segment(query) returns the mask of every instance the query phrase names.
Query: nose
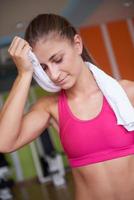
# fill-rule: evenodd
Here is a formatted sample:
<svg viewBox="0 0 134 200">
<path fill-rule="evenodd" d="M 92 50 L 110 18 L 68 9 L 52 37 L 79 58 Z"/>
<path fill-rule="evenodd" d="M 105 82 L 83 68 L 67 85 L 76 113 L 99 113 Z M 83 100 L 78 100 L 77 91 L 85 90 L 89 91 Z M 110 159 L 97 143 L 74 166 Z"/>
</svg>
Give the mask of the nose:
<svg viewBox="0 0 134 200">
<path fill-rule="evenodd" d="M 49 65 L 49 69 L 50 79 L 51 77 L 52 81 L 56 81 L 54 82 L 58 81 L 60 73 L 60 70 L 59 70 L 57 65 L 53 64 Z"/>
</svg>

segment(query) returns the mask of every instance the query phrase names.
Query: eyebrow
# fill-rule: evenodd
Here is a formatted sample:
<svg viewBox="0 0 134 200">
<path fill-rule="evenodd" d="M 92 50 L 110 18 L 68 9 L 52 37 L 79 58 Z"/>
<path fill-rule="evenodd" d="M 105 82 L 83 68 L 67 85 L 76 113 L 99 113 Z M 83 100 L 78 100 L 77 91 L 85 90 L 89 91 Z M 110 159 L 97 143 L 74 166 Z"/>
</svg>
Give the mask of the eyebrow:
<svg viewBox="0 0 134 200">
<path fill-rule="evenodd" d="M 61 50 L 59 51 L 53 55 L 49 58 L 49 61 L 53 60 L 53 58 L 59 53 L 63 51 Z"/>
</svg>

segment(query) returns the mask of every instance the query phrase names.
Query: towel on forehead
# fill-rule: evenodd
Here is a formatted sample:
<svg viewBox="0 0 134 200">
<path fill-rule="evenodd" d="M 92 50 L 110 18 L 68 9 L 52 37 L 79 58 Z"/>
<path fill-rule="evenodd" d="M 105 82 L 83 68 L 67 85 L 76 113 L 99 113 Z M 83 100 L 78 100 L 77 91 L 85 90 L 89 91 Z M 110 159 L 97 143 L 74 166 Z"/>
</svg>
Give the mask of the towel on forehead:
<svg viewBox="0 0 134 200">
<path fill-rule="evenodd" d="M 61 88 L 55 85 L 50 79 L 43 69 L 38 60 L 35 54 L 31 51 L 29 51 L 28 56 L 30 60 L 33 65 L 34 73 L 33 72 L 33 77 L 40 86 L 41 87 L 45 90 L 49 92 L 56 92 L 60 91 Z"/>
</svg>

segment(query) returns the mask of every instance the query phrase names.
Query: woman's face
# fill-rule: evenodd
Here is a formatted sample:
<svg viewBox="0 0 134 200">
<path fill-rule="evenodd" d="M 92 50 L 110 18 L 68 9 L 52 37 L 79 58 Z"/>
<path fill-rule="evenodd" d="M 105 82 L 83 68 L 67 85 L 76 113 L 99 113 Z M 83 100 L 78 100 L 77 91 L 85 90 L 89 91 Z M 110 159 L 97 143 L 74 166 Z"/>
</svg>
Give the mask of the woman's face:
<svg viewBox="0 0 134 200">
<path fill-rule="evenodd" d="M 82 60 L 81 56 L 82 50 L 82 44 L 81 39 L 79 35 L 75 35 L 73 45 L 69 40 L 56 36 L 58 37 L 51 37 L 46 40 L 41 39 L 37 41 L 35 47 L 34 45 L 33 51 L 36 55 L 42 67 L 49 77 L 56 85 L 61 87 L 63 89 L 68 89 L 72 87 L 76 82 L 80 74 L 81 70 L 80 63 L 81 65 Z"/>
</svg>

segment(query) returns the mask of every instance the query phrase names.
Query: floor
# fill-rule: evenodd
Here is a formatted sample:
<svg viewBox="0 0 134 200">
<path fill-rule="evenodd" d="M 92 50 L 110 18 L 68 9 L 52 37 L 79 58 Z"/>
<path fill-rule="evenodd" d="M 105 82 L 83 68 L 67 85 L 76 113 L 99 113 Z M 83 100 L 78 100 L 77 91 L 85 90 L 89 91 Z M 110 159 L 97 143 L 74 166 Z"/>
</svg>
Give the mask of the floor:
<svg viewBox="0 0 134 200">
<path fill-rule="evenodd" d="M 56 188 L 51 182 L 47 183 L 41 184 L 35 179 L 31 181 L 21 184 L 18 185 L 18 184 L 14 186 L 12 190 L 13 192 L 13 196 L 14 196 L 13 200 L 74 200 L 74 188 L 72 176 L 71 170 L 70 172 L 67 172 L 65 177 L 66 181 L 66 185 L 64 187 Z"/>
</svg>

